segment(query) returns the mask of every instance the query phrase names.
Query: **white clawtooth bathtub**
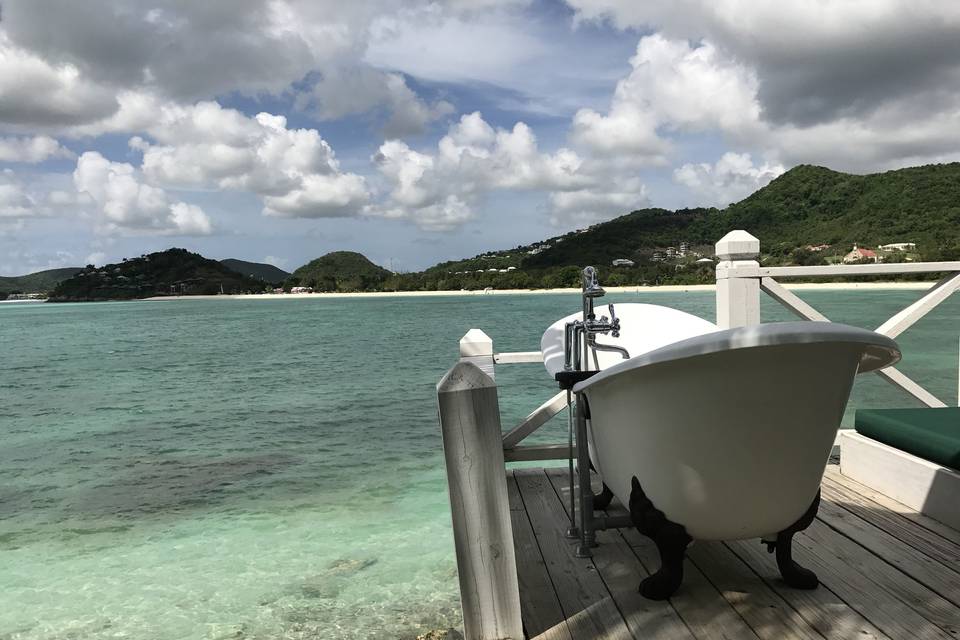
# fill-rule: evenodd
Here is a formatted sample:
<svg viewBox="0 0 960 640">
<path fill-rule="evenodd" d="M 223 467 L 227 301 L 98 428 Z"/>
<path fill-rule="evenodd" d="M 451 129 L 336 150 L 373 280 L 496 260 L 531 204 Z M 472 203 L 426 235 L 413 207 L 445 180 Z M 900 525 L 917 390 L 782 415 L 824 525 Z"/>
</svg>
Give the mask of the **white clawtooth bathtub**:
<svg viewBox="0 0 960 640">
<path fill-rule="evenodd" d="M 621 323 L 621 337 L 599 336 L 597 341 L 627 347 L 631 356 L 627 361 L 615 352 L 598 352 L 599 373 L 573 387 L 585 396 L 589 407 L 589 453 L 598 474 L 625 506 L 630 502 L 634 476 L 651 503 L 695 539 L 724 540 L 774 536 L 792 525 L 809 509 L 818 489 L 856 374 L 888 366 L 901 359 L 895 341 L 871 331 L 834 323 L 806 322 L 773 323 L 722 331 L 705 320 L 663 306 L 616 304 Z M 563 324 L 579 315 L 574 314 L 553 324 L 541 340 L 545 363 L 552 375 L 563 368 Z M 603 307 L 597 307 L 596 314 L 610 313 Z"/>
</svg>

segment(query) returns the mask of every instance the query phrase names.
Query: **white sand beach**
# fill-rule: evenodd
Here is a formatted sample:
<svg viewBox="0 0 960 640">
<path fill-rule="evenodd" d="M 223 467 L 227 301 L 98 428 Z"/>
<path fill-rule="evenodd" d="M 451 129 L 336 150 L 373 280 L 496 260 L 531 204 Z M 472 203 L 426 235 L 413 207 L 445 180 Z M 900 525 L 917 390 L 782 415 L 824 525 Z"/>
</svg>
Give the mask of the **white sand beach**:
<svg viewBox="0 0 960 640">
<path fill-rule="evenodd" d="M 552 289 L 511 289 L 430 291 L 372 292 L 344 293 L 304 293 L 219 295 L 159 296 L 144 299 L 151 301 L 162 301 L 208 299 L 233 300 L 276 300 L 352 298 L 461 296 L 475 296 L 533 294 L 577 294 L 581 290 L 573 288 L 556 288 Z M 835 283 L 784 283 L 786 288 L 794 290 L 880 290 L 884 289 L 921 290 L 930 288 L 935 282 L 851 282 Z M 609 293 L 641 293 L 715 291 L 715 284 L 703 284 L 701 285 L 673 285 L 651 286 L 603 287 Z"/>
</svg>

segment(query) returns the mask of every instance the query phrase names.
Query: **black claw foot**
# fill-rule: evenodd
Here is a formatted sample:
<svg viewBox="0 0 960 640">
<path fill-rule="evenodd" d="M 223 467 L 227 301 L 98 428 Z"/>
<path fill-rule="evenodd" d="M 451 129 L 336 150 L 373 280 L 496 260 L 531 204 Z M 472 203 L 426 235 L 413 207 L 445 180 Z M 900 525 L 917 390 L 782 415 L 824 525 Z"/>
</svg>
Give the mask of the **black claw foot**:
<svg viewBox="0 0 960 640">
<path fill-rule="evenodd" d="M 609 506 L 614 496 L 613 492 L 609 488 L 605 483 L 602 486 L 602 490 L 600 494 L 595 494 L 593 498 L 593 505 L 595 510 L 606 510 Z"/>
<path fill-rule="evenodd" d="M 794 534 L 807 528 L 813 521 L 819 508 L 820 498 L 819 491 L 808 509 L 797 522 L 778 534 L 775 546 L 777 564 L 785 583 L 793 588 L 811 590 L 817 588 L 819 584 L 819 580 L 814 572 L 798 565 L 792 558 L 792 539 Z"/>
<path fill-rule="evenodd" d="M 669 569 L 665 566 L 661 568 L 658 572 L 648 577 L 642 581 L 639 587 L 639 593 L 648 599 L 655 600 L 665 600 L 670 598 L 680 587 L 683 579 L 682 556 L 679 565 L 673 568 Z"/>
<path fill-rule="evenodd" d="M 778 539 L 777 554 L 777 564 L 785 583 L 789 586 L 798 589 L 811 590 L 819 587 L 819 581 L 817 575 L 812 571 L 798 565 L 790 556 L 790 547 L 791 543 L 788 539 L 783 545 Z"/>
<path fill-rule="evenodd" d="M 686 549 L 692 540 L 682 525 L 669 521 L 661 511 L 657 510 L 644 493 L 636 477 L 632 481 L 632 488 L 630 500 L 630 508 L 631 518 L 640 533 L 650 538 L 657 546 L 661 559 L 661 569 L 641 582 L 639 591 L 644 597 L 654 600 L 664 600 L 670 598 L 681 585 L 683 578 L 683 562 Z"/>
</svg>

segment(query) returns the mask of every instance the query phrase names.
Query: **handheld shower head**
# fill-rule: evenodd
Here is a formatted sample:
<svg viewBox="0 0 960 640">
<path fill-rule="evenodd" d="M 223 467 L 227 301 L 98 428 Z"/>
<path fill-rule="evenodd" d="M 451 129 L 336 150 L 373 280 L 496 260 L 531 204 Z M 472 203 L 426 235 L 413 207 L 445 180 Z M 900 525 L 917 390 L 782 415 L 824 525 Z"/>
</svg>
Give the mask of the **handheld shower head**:
<svg viewBox="0 0 960 640">
<path fill-rule="evenodd" d="M 597 278 L 597 272 L 595 268 L 591 266 L 587 266 L 582 273 L 582 295 L 586 298 L 593 298 L 605 296 L 605 291 L 600 285 Z"/>
</svg>

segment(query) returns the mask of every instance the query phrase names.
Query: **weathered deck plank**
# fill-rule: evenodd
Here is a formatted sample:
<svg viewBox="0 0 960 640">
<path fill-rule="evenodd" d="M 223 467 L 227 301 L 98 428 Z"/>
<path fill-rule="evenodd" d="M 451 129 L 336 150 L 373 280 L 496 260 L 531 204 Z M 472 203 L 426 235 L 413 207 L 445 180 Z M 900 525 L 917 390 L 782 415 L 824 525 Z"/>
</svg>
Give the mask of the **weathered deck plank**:
<svg viewBox="0 0 960 640">
<path fill-rule="evenodd" d="M 803 619 L 826 638 L 856 638 L 860 640 L 884 640 L 890 638 L 848 604 L 822 582 L 819 588 L 812 590 L 800 590 L 789 587 L 782 580 L 773 555 L 768 553 L 755 539 L 747 541 L 732 541 L 725 544 L 777 593 L 796 610 Z M 821 581 L 826 580 L 832 581 L 829 576 L 820 575 Z"/>
<path fill-rule="evenodd" d="M 731 639 L 757 640 L 758 637 L 717 589 L 712 585 L 695 564 L 687 558 L 684 568 L 684 580 L 682 588 L 671 598 L 671 602 L 683 620 L 697 638 L 702 640 Z M 660 565 L 659 553 L 653 543 L 634 529 L 625 529 L 620 532 L 649 572 L 656 571 Z"/>
<path fill-rule="evenodd" d="M 565 538 L 569 490 L 566 469 L 508 471 L 508 488 L 517 554 L 525 630 L 540 640 L 592 640 L 600 638 L 658 638 L 682 640 L 723 638 L 817 640 L 843 638 L 862 640 L 897 640 L 908 638 L 947 640 L 960 638 L 960 534 L 829 470 L 824 479 L 823 504 L 817 521 L 794 541 L 796 561 L 818 573 L 822 585 L 814 591 L 793 590 L 782 582 L 773 557 L 756 540 L 721 543 L 699 542 L 689 549 L 683 588 L 668 602 L 653 602 L 638 596 L 637 583 L 660 566 L 655 545 L 632 529 L 598 532 L 598 545 L 591 560 L 575 558 L 576 543 Z"/>
<path fill-rule="evenodd" d="M 778 595 L 733 552 L 721 543 L 709 542 L 694 544 L 687 553 L 689 557 L 760 638 L 767 640 L 822 640 L 822 636 L 793 609 L 788 602 Z"/>
<path fill-rule="evenodd" d="M 652 601 L 642 597 L 637 590 L 638 583 L 649 574 L 617 531 L 601 531 L 596 534 L 599 546 L 594 549 L 593 564 L 607 587 L 633 636 L 637 638 L 654 637 L 665 640 L 693 640 L 695 636 L 691 633 L 670 603 Z M 549 469 L 546 473 L 565 508 L 569 503 L 569 481 L 566 472 L 560 469 Z"/>
<path fill-rule="evenodd" d="M 859 545 L 914 579 L 950 602 L 956 607 L 960 607 L 960 574 L 899 540 L 895 537 L 854 514 L 829 501 L 824 501 L 820 510 L 819 518 L 831 528 L 845 535 Z"/>
<path fill-rule="evenodd" d="M 960 571 L 960 544 L 951 541 L 913 521 L 888 510 L 829 477 L 825 477 L 823 484 L 823 494 L 832 502 L 840 506 L 893 536 L 899 541 L 909 545 L 916 550 L 940 562 L 946 567 Z"/>
<path fill-rule="evenodd" d="M 915 511 L 909 507 L 854 480 L 841 474 L 838 467 L 834 465 L 829 465 L 826 471 L 824 477 L 837 484 L 844 487 L 876 505 L 890 514 L 896 514 L 955 544 L 960 545 L 960 532 L 930 517 Z"/>
<path fill-rule="evenodd" d="M 563 536 L 567 526 L 562 506 L 543 469 L 529 470 L 515 470 L 515 477 L 532 525 L 537 534 L 537 538 L 549 576 L 555 588 L 571 634 L 575 638 L 630 639 L 632 635 L 617 608 L 609 592 L 589 561 L 575 557 L 575 543 Z M 585 611 L 588 615 L 575 615 Z"/>
<path fill-rule="evenodd" d="M 535 535 L 526 512 L 523 507 L 523 502 L 513 472 L 509 470 L 507 480 L 508 494 L 511 505 L 511 514 L 518 569 L 518 577 L 522 598 L 521 607 L 524 630 L 529 637 L 541 636 L 557 640 L 573 640 L 553 584 L 550 578 Z"/>
<path fill-rule="evenodd" d="M 915 597 L 942 600 L 932 592 L 844 536 L 834 531 L 818 520 L 805 531 L 795 537 L 794 550 L 798 562 L 816 572 L 823 582 L 846 602 L 893 638 L 937 638 L 942 640 L 952 637 L 931 621 L 933 606 L 920 613 L 912 606 L 919 603 L 907 602 Z M 941 618 L 942 607 L 936 602 L 937 617 Z M 958 614 L 954 608 L 952 615 Z"/>
</svg>

